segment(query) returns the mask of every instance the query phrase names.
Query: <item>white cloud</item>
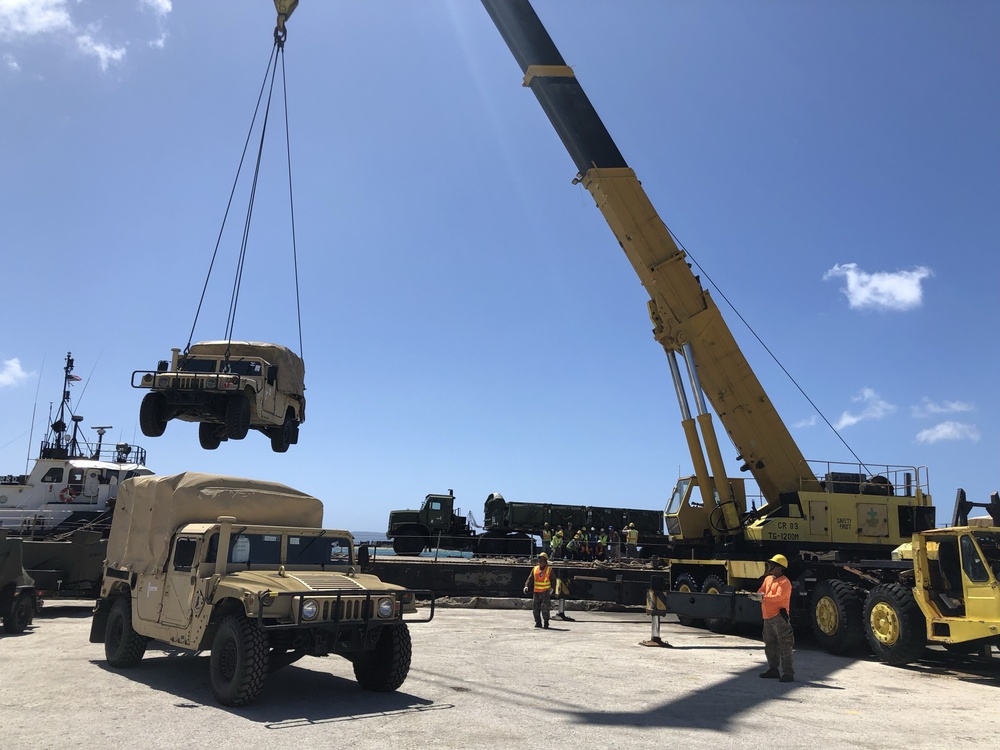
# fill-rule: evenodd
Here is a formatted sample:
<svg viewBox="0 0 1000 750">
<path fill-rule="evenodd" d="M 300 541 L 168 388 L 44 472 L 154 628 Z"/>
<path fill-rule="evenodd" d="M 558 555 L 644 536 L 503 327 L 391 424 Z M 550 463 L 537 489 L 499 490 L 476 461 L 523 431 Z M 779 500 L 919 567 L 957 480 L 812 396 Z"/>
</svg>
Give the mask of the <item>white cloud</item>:
<svg viewBox="0 0 1000 750">
<path fill-rule="evenodd" d="M 67 6 L 67 0 L 0 0 L 0 38 L 6 39 L 73 30 L 73 25 Z"/>
<path fill-rule="evenodd" d="M 146 6 L 153 10 L 159 18 L 163 18 L 172 11 L 172 0 L 141 0 L 141 4 Z"/>
<path fill-rule="evenodd" d="M 128 43 L 116 44 L 109 41 L 97 25 L 88 25 L 79 20 L 81 0 L 0 0 L 0 40 L 46 39 L 57 44 L 70 47 L 97 60 L 102 71 L 107 71 L 112 64 L 119 64 L 125 60 Z M 155 15 L 156 36 L 146 42 L 150 48 L 164 49 L 168 35 L 165 26 L 167 18 L 172 11 L 172 0 L 139 0 L 138 4 L 114 3 L 115 19 L 121 21 L 126 9 L 147 8 Z M 11 70 L 21 70 L 15 58 L 4 55 L 3 62 Z"/>
<path fill-rule="evenodd" d="M 799 421 L 793 424 L 793 428 L 802 428 L 815 426 L 817 422 L 817 419 L 815 415 L 809 417 Z"/>
<path fill-rule="evenodd" d="M 862 270 L 854 263 L 836 265 L 824 274 L 824 280 L 840 277 L 846 279 L 846 286 L 843 290 L 849 301 L 849 307 L 856 309 L 870 308 L 903 311 L 918 307 L 922 302 L 922 291 L 921 282 L 932 275 L 931 269 L 921 266 L 909 271 L 867 273 Z"/>
<path fill-rule="evenodd" d="M 3 58 L 3 62 L 5 66 L 10 70 L 17 72 L 21 70 L 20 66 L 14 56 L 9 53 L 4 53 Z"/>
<path fill-rule="evenodd" d="M 81 34 L 76 38 L 78 49 L 85 54 L 91 55 L 97 57 L 102 71 L 107 71 L 108 67 L 111 62 L 120 63 L 124 58 L 127 50 L 123 47 L 112 47 L 106 44 L 95 41 L 93 37 L 89 34 Z"/>
<path fill-rule="evenodd" d="M 920 443 L 934 443 L 945 440 L 968 440 L 974 442 L 980 440 L 981 434 L 975 425 L 968 424 L 951 421 L 946 421 L 935 426 L 921 431 L 916 436 L 916 441 Z"/>
<path fill-rule="evenodd" d="M 3 366 L 0 370 L 0 387 L 16 386 L 28 378 L 31 374 L 24 371 L 18 358 L 3 361 Z"/>
<path fill-rule="evenodd" d="M 958 413 L 963 412 L 970 412 L 975 410 L 974 404 L 957 401 L 946 401 L 939 403 L 932 402 L 925 396 L 920 404 L 911 406 L 911 413 L 914 418 L 924 418 L 932 415 Z"/>
<path fill-rule="evenodd" d="M 856 413 L 844 411 L 835 425 L 836 430 L 845 428 L 866 420 L 879 419 L 896 411 L 896 406 L 885 401 L 873 389 L 864 388 L 859 395 L 853 398 L 852 401 L 863 404 L 861 411 Z"/>
</svg>

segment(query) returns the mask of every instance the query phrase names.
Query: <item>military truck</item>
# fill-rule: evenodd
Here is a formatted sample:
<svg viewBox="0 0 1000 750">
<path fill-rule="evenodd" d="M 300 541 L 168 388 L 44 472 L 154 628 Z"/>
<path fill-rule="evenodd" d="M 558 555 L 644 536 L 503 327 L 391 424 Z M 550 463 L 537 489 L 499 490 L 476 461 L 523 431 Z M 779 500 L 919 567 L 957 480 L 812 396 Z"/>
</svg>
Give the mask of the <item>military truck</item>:
<svg viewBox="0 0 1000 750">
<path fill-rule="evenodd" d="M 270 437 L 272 450 L 281 454 L 298 441 L 300 423 L 305 422 L 304 365 L 300 357 L 286 347 L 277 344 L 245 341 L 204 341 L 192 345 L 184 353 L 174 347 L 170 361 L 161 360 L 155 371 L 136 370 L 132 376 L 132 387 L 150 389 L 143 399 L 140 408 L 139 422 L 143 434 L 149 437 L 161 437 L 172 418 L 199 423 L 199 441 L 203 449 L 214 450 L 227 440 L 242 440 L 252 428 Z"/>
<path fill-rule="evenodd" d="M 386 535 L 392 542 L 396 555 L 418 555 L 426 548 L 433 546 L 443 549 L 466 550 L 485 555 L 532 555 L 536 547 L 532 536 L 540 535 L 547 524 L 552 533 L 558 527 L 570 533 L 578 529 L 606 529 L 611 526 L 620 531 L 631 523 L 639 532 L 640 553 L 647 557 L 656 553 L 666 540 L 663 530 L 663 516 L 661 511 L 623 508 L 528 502 L 508 502 L 500 493 L 491 493 L 485 501 L 483 532 L 479 533 L 473 527 L 473 522 L 456 508 L 453 490 L 446 494 L 427 494 L 419 510 L 391 510 Z"/>
<path fill-rule="evenodd" d="M 24 571 L 22 555 L 22 539 L 8 536 L 7 530 L 0 529 L 0 618 L 2 618 L 4 631 L 11 634 L 23 633 L 31 623 L 38 606 L 38 602 L 33 579 Z"/>
<path fill-rule="evenodd" d="M 429 615 L 409 621 L 426 622 L 434 617 L 433 594 L 383 583 L 376 576 L 364 573 L 350 532 L 321 528 L 323 509 L 320 500 L 278 483 L 189 472 L 166 476 L 137 477 L 122 484 L 113 518 L 101 591 L 95 608 L 90 641 L 104 644 L 107 663 L 114 668 L 130 668 L 140 661 L 150 640 L 193 651 L 210 650 L 209 670 L 212 692 L 220 703 L 232 706 L 247 705 L 259 696 L 267 674 L 304 656 L 340 655 L 351 661 L 359 686 L 372 691 L 394 691 L 404 683 L 411 663 L 411 638 L 403 615 L 415 615 L 417 597 L 430 599 Z"/>
</svg>

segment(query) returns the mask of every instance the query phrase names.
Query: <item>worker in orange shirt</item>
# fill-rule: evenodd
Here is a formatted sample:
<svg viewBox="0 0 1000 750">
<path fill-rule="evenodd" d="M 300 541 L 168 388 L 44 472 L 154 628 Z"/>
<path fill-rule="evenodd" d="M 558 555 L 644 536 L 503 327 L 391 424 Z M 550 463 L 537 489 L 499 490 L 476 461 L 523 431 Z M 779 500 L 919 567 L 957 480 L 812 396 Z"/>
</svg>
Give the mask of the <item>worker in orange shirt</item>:
<svg viewBox="0 0 1000 750">
<path fill-rule="evenodd" d="M 789 563 L 784 555 L 776 554 L 768 561 L 767 574 L 762 585 L 756 594 L 750 597 L 761 602 L 763 621 L 763 637 L 768 668 L 765 672 L 759 673 L 761 678 L 778 679 L 782 682 L 794 682 L 793 655 L 794 637 L 792 627 L 789 621 L 789 614 L 792 585 L 785 573 Z"/>
<path fill-rule="evenodd" d="M 525 582 L 524 594 L 533 593 L 533 612 L 535 628 L 549 628 L 549 623 L 551 603 L 552 581 L 551 575 L 552 569 L 548 563 L 548 555 L 543 551 L 538 557 L 538 564 L 533 568 Z"/>
</svg>

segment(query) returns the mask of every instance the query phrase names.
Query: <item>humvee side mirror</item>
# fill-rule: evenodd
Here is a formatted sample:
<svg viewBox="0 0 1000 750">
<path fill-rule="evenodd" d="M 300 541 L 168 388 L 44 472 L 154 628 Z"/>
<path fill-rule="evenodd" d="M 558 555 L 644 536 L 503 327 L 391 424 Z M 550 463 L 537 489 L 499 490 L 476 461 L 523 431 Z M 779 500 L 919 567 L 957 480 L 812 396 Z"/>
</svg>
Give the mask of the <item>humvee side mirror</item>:
<svg viewBox="0 0 1000 750">
<path fill-rule="evenodd" d="M 369 567 L 370 563 L 370 554 L 368 544 L 363 544 L 358 547 L 357 560 L 359 568 L 363 571 Z"/>
<path fill-rule="evenodd" d="M 278 369 L 277 365 L 270 365 L 267 370 L 266 377 L 266 382 L 270 385 L 274 385 L 276 378 Z"/>
</svg>

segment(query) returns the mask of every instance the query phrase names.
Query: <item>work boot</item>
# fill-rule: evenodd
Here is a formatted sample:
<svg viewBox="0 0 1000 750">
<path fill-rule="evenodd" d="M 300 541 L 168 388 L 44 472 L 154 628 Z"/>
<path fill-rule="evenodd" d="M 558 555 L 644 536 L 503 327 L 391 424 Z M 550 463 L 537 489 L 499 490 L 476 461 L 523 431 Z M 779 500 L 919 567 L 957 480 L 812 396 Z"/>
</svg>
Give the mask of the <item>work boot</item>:
<svg viewBox="0 0 1000 750">
<path fill-rule="evenodd" d="M 759 674 L 759 678 L 770 679 L 779 679 L 779 674 L 778 670 L 773 668 L 769 668 L 768 670 Z"/>
<path fill-rule="evenodd" d="M 534 625 L 535 628 L 541 628 L 542 626 L 543 625 L 539 622 L 536 622 Z"/>
<path fill-rule="evenodd" d="M 547 619 L 544 623 L 543 627 L 544 629 L 548 629 L 549 627 L 549 622 Z"/>
<path fill-rule="evenodd" d="M 790 674 L 783 674 L 779 679 L 780 682 L 794 682 L 794 677 Z"/>
</svg>

